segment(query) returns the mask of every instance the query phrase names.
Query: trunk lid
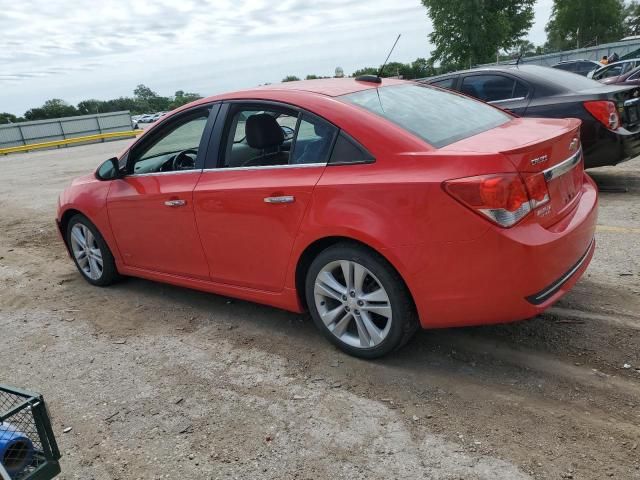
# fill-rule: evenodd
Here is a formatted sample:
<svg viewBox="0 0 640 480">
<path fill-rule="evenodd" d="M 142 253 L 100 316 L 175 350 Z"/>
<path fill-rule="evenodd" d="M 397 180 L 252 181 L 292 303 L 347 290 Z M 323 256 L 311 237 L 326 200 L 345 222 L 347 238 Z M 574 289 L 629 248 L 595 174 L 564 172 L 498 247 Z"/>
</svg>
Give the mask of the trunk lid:
<svg viewBox="0 0 640 480">
<path fill-rule="evenodd" d="M 580 141 L 580 121 L 576 119 L 548 119 L 518 118 L 500 127 L 469 138 L 444 148 L 459 152 L 468 151 L 488 153 L 491 151 L 505 155 L 526 183 L 533 176 L 544 176 L 548 193 L 548 202 L 536 206 L 532 215 L 540 224 L 546 227 L 554 224 L 561 220 L 579 200 L 582 189 L 584 170 L 583 159 Z"/>
</svg>

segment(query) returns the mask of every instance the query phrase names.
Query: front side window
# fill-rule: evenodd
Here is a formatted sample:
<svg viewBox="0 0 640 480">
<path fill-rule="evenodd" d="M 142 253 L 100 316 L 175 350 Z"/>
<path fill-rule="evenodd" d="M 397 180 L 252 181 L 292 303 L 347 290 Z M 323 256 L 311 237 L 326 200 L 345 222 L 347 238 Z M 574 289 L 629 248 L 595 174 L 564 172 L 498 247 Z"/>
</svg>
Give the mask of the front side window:
<svg viewBox="0 0 640 480">
<path fill-rule="evenodd" d="M 156 137 L 152 137 L 151 143 L 145 142 L 133 150 L 130 161 L 134 174 L 142 174 L 189 170 L 195 169 L 195 163 L 202 136 L 206 125 L 210 110 L 204 109 L 183 116 L 168 124 Z"/>
<path fill-rule="evenodd" d="M 334 126 L 323 120 L 286 108 L 235 107 L 231 112 L 227 123 L 222 163 L 223 168 L 229 168 L 290 165 L 301 164 L 327 163 L 337 130 Z"/>
<path fill-rule="evenodd" d="M 407 84 L 368 89 L 339 97 L 343 101 L 359 106 L 389 120 L 421 138 L 434 147 L 439 148 L 504 124 L 510 121 L 512 117 L 496 108 L 456 94 L 421 85 Z"/>
</svg>

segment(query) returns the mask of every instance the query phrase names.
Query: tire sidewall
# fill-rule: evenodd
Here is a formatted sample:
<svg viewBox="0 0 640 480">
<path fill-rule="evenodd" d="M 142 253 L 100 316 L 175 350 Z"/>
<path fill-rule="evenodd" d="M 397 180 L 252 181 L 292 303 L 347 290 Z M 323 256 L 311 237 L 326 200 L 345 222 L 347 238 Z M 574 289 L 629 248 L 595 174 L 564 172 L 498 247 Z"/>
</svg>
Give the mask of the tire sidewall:
<svg viewBox="0 0 640 480">
<path fill-rule="evenodd" d="M 407 313 L 405 309 L 407 303 L 405 287 L 392 266 L 382 258 L 358 246 L 344 245 L 336 245 L 321 252 L 311 264 L 307 272 L 305 283 L 305 295 L 309 311 L 316 326 L 326 338 L 339 348 L 349 354 L 358 357 L 370 359 L 381 357 L 401 346 L 404 334 L 403 318 Z M 368 269 L 381 283 L 389 297 L 392 311 L 392 322 L 389 332 L 383 341 L 378 346 L 367 348 L 357 348 L 343 342 L 330 331 L 324 324 L 316 308 L 314 288 L 317 275 L 328 263 L 343 260 L 356 262 Z"/>
<path fill-rule="evenodd" d="M 111 284 L 117 275 L 113 258 L 111 252 L 99 231 L 92 222 L 82 215 L 76 215 L 70 219 L 67 226 L 66 237 L 67 245 L 72 258 L 78 270 L 86 281 L 97 286 L 105 286 Z M 79 265 L 73 250 L 71 240 L 71 232 L 74 226 L 79 224 L 83 225 L 91 231 L 102 254 L 103 262 L 103 270 L 101 276 L 97 279 L 93 279 L 86 275 L 86 274 Z"/>
</svg>

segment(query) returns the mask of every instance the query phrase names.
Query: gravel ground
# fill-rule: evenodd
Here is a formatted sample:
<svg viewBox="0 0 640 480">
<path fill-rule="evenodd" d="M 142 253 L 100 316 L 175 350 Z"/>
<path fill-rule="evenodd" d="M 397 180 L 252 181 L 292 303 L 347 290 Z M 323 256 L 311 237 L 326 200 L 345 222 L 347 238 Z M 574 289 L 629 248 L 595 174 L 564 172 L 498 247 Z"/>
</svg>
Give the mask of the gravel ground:
<svg viewBox="0 0 640 480">
<path fill-rule="evenodd" d="M 127 145 L 123 141 L 0 157 L 0 381 L 43 393 L 48 401 L 61 451 L 63 479 L 249 478 L 254 479 L 415 479 L 640 479 L 640 160 L 590 172 L 602 189 L 597 251 L 589 270 L 572 293 L 541 317 L 510 325 L 420 332 L 403 351 L 379 361 L 367 362 L 345 356 L 321 338 L 307 316 L 133 278 L 106 289 L 92 287 L 80 278 L 58 239 L 53 221 L 57 194 L 74 177 L 88 171 Z"/>
</svg>

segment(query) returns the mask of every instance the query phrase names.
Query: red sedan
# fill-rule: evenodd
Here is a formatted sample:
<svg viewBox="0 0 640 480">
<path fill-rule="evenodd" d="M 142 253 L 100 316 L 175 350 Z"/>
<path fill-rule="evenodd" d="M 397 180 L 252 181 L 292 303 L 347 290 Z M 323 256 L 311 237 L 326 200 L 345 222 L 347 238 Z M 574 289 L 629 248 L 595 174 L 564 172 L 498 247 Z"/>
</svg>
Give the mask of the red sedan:
<svg viewBox="0 0 640 480">
<path fill-rule="evenodd" d="M 349 354 L 370 358 L 381 356 L 403 345 L 418 328 L 450 327 L 507 322 L 536 316 L 564 295 L 583 274 L 593 254 L 597 207 L 597 187 L 584 173 L 578 120 L 517 118 L 479 101 L 433 87 L 394 80 L 333 79 L 289 83 L 211 97 L 186 106 L 167 115 L 117 158 L 109 159 L 92 174 L 75 180 L 60 196 L 57 221 L 67 247 L 81 274 L 93 285 L 107 286 L 124 274 L 263 303 L 296 312 L 309 310 L 320 331 L 331 341 Z"/>
</svg>

